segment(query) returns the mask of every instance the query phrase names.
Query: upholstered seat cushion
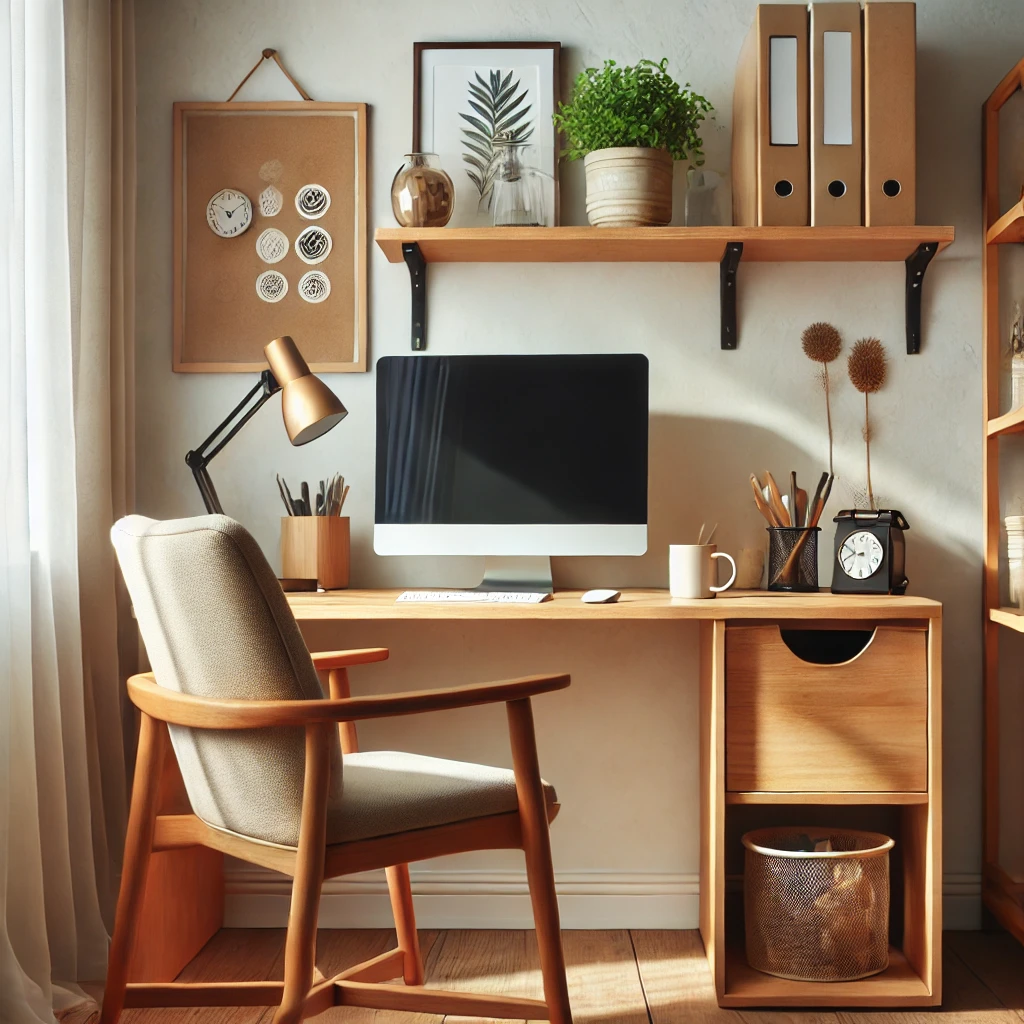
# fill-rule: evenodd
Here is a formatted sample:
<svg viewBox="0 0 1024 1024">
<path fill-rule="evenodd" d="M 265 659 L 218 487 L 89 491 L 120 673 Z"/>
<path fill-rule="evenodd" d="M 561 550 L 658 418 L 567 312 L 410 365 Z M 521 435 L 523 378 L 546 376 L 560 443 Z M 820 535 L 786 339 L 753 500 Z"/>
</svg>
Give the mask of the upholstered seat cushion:
<svg viewBox="0 0 1024 1024">
<path fill-rule="evenodd" d="M 328 823 L 328 843 L 340 843 L 447 824 L 471 818 L 514 811 L 518 806 L 514 775 L 507 769 L 394 751 L 374 751 L 344 755 L 343 793 L 339 810 Z M 557 801 L 554 788 L 545 782 L 545 796 L 549 805 Z"/>
</svg>

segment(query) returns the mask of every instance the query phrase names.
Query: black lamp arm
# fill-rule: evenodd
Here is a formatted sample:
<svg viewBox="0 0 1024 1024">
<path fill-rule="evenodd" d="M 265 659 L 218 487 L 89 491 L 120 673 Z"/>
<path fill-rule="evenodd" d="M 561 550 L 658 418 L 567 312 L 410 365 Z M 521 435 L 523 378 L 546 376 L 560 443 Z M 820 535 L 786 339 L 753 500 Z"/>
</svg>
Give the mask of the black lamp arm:
<svg viewBox="0 0 1024 1024">
<path fill-rule="evenodd" d="M 191 470 L 201 493 L 206 508 L 209 513 L 223 514 L 223 510 L 207 469 L 210 462 L 253 416 L 281 387 L 271 371 L 267 369 L 262 372 L 257 383 L 199 447 L 187 453 L 185 459 L 186 464 Z"/>
</svg>

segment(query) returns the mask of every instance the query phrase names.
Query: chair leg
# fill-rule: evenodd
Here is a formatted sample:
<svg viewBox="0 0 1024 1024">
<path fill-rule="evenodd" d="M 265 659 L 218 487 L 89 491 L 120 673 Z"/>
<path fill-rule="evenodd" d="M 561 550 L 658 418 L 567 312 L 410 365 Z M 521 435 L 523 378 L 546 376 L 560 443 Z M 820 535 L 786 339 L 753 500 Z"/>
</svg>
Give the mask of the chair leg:
<svg viewBox="0 0 1024 1024">
<path fill-rule="evenodd" d="M 545 997 L 551 1024 L 573 1024 L 569 999 L 551 854 L 547 811 L 539 768 L 531 704 L 529 699 L 509 701 L 507 705 L 514 770 L 516 781 L 523 846 L 541 964 Z"/>
<path fill-rule="evenodd" d="M 330 777 L 330 747 L 334 726 L 331 722 L 307 725 L 305 740 L 305 767 L 300 831 L 285 947 L 284 991 L 282 1001 L 273 1018 L 273 1024 L 295 1024 L 302 1019 L 304 1002 L 313 983 L 315 960 L 318 913 L 326 850 L 326 811 Z"/>
<path fill-rule="evenodd" d="M 161 776 L 168 738 L 166 724 L 142 713 L 135 771 L 125 846 L 123 866 L 101 1014 L 99 1024 L 116 1024 L 122 1012 L 137 921 L 142 905 L 149 862 L 152 848 Z"/>
<path fill-rule="evenodd" d="M 386 868 L 386 874 L 396 931 L 398 946 L 403 951 L 403 979 L 407 985 L 423 985 L 424 972 L 415 919 L 408 864 L 400 864 Z"/>
</svg>

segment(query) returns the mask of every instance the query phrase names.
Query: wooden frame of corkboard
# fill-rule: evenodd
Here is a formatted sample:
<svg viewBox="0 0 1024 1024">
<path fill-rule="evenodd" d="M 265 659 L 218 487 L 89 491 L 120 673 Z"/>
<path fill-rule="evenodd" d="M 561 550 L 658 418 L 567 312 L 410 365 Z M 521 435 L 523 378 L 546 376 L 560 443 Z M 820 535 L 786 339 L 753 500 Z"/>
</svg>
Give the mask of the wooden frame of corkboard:
<svg viewBox="0 0 1024 1024">
<path fill-rule="evenodd" d="M 361 372 L 367 369 L 367 108 L 365 104 L 300 101 L 268 102 L 182 102 L 174 104 L 173 183 L 174 250 L 173 371 L 209 373 L 250 372 L 264 370 L 263 345 L 282 334 L 291 335 L 314 372 Z M 207 201 L 221 188 L 237 189 L 249 197 L 254 209 L 251 226 L 240 236 L 220 239 L 206 224 Z M 321 226 L 332 236 L 331 252 L 320 264 L 308 265 L 294 251 L 297 232 L 311 225 Z M 303 186 L 316 183 L 329 190 L 331 204 L 319 219 L 304 219 L 297 210 L 294 197 Z M 280 229 L 290 241 L 287 254 L 276 264 L 265 263 L 255 251 L 260 233 L 271 227 Z M 297 286 L 303 273 L 320 269 L 330 280 L 330 295 L 318 304 L 302 299 Z M 286 277 L 289 290 L 279 302 L 265 302 L 256 292 L 256 277 L 273 268 Z M 261 214 L 259 194 L 273 184 L 283 196 L 280 212 L 270 217 Z"/>
</svg>

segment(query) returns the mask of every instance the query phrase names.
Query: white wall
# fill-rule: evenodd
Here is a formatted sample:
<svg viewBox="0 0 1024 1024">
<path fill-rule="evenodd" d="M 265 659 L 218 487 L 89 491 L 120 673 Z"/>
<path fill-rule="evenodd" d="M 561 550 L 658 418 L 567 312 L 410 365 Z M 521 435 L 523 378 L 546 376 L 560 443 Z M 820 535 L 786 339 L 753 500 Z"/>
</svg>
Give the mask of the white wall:
<svg viewBox="0 0 1024 1024">
<path fill-rule="evenodd" d="M 719 545 L 727 551 L 761 542 L 763 524 L 749 498 L 748 472 L 796 468 L 805 482 L 817 478 L 826 456 L 822 401 L 798 344 L 801 329 L 815 319 L 833 321 L 849 343 L 867 334 L 882 337 L 892 358 L 891 383 L 873 404 L 877 438 L 872 457 L 876 493 L 908 516 L 911 590 L 945 602 L 945 867 L 957 914 L 973 920 L 980 867 L 980 104 L 1021 50 L 1021 0 L 918 0 L 918 222 L 956 225 L 957 243 L 934 261 L 925 281 L 923 354 L 905 356 L 903 270 L 899 264 L 743 265 L 740 271 L 740 350 L 719 349 L 718 277 L 715 265 L 431 266 L 428 345 L 433 353 L 643 351 L 652 365 L 650 552 L 644 558 L 558 560 L 555 583 L 589 586 L 666 585 L 666 545 L 695 536 L 702 520 L 719 520 Z M 263 47 L 273 45 L 314 98 L 370 103 L 371 227 L 392 225 L 388 187 L 410 140 L 412 42 L 427 39 L 559 39 L 563 45 L 563 93 L 584 64 L 667 55 L 673 71 L 711 99 L 719 114 L 704 134 L 709 168 L 728 169 L 732 80 L 737 54 L 755 8 L 754 0 L 521 0 L 514 4 L 454 2 L 335 3 L 327 0 L 137 0 L 139 124 L 138 399 L 139 511 L 159 518 L 197 514 L 203 508 L 182 459 L 240 397 L 251 377 L 171 374 L 171 105 L 174 100 L 226 99 Z M 391 645 L 392 663 L 357 674 L 356 685 L 373 689 L 476 680 L 527 671 L 569 668 L 574 688 L 537 702 L 543 770 L 557 784 L 565 808 L 554 830 L 554 853 L 565 891 L 620 893 L 609 914 L 618 923 L 692 923 L 697 853 L 696 634 L 670 626 L 408 626 L 317 629 L 310 643 Z M 476 560 L 387 560 L 372 555 L 374 378 L 372 373 L 327 378 L 350 410 L 348 421 L 313 446 L 291 450 L 273 408 L 255 419 L 214 466 L 224 508 L 248 525 L 275 563 L 280 508 L 273 473 L 314 480 L 340 469 L 352 485 L 353 586 L 472 585 L 481 570 Z M 366 729 L 367 741 L 508 763 L 501 713 L 478 710 Z M 371 359 L 409 351 L 409 275 L 372 248 L 370 263 Z M 835 508 L 848 505 L 862 475 L 860 397 L 843 381 L 833 399 L 838 439 Z M 520 866 L 513 856 L 488 855 L 433 869 L 485 871 L 478 891 L 503 892 Z M 563 167 L 563 223 L 584 223 L 582 166 Z M 247 86 L 242 99 L 290 99 L 289 87 L 269 64 Z"/>
</svg>

